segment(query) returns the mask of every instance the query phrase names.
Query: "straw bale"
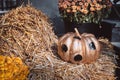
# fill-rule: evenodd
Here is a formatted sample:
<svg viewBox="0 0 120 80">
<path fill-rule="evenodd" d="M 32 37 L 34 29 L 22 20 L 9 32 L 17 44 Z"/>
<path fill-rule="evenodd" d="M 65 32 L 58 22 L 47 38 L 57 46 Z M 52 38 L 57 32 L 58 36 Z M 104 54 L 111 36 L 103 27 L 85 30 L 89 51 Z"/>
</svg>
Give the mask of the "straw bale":
<svg viewBox="0 0 120 80">
<path fill-rule="evenodd" d="M 76 65 L 78 64 L 73 64 L 66 62 L 62 61 L 61 59 L 56 56 L 53 55 L 53 53 L 46 52 L 42 55 L 41 55 L 35 59 L 39 58 L 38 59 L 38 63 L 39 62 L 34 68 L 35 69 L 32 69 L 30 74 L 29 76 L 30 80 L 115 80 L 116 78 L 115 74 L 116 64 L 116 60 L 117 56 L 116 56 L 112 46 L 109 42 L 110 41 L 103 40 L 105 39 L 100 39 L 100 44 L 101 42 L 102 49 L 99 59 L 95 62 L 94 62 L 91 64 L 84 64 Z"/>
<path fill-rule="evenodd" d="M 81 64 L 79 65 L 66 62 L 65 62 L 59 58 L 59 57 L 57 54 L 57 40 L 58 40 L 52 29 L 51 23 L 50 23 L 48 18 L 40 11 L 28 5 L 26 6 L 22 6 L 12 10 L 3 16 L 2 17 L 0 21 L 0 54 L 3 55 L 11 55 L 13 54 L 17 56 L 21 57 L 26 64 L 30 67 L 30 72 L 29 77 L 28 75 L 29 80 L 115 80 L 115 71 L 116 65 L 115 67 L 116 59 L 115 61 L 116 56 L 112 47 L 109 47 L 107 43 L 109 42 L 102 40 L 100 40 L 102 48 L 103 48 L 99 58 L 96 62 L 89 64 Z"/>
<path fill-rule="evenodd" d="M 50 51 L 50 48 L 55 41 L 56 37 L 52 29 L 52 26 L 47 16 L 40 11 L 34 8 L 29 5 L 25 6 L 21 6 L 8 12 L 7 14 L 3 15 L 0 21 L 0 52 L 1 52 L 0 54 L 16 54 L 22 58 L 23 59 L 27 58 L 25 57 L 33 58 L 33 57 L 36 53 L 40 53 L 44 51 Z"/>
</svg>

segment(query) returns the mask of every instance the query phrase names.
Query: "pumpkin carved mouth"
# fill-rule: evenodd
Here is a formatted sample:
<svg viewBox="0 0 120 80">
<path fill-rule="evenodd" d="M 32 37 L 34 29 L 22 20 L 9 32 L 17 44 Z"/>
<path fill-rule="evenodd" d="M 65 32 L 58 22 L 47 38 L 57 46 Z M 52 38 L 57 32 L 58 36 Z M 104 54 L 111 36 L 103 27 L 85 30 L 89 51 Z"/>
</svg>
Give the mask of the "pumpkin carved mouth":
<svg viewBox="0 0 120 80">
<path fill-rule="evenodd" d="M 74 59 L 76 61 L 81 61 L 82 60 L 82 56 L 79 54 L 75 56 Z"/>
</svg>

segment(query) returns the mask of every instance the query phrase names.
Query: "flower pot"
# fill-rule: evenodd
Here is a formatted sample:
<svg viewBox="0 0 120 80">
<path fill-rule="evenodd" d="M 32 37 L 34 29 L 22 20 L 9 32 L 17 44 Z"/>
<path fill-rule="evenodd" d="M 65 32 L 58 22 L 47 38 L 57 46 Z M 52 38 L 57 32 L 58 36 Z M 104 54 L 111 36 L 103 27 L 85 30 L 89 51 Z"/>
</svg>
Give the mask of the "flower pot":
<svg viewBox="0 0 120 80">
<path fill-rule="evenodd" d="M 114 26 L 115 25 L 107 22 L 101 22 L 101 28 L 98 24 L 92 23 L 86 23 L 78 24 L 75 22 L 71 22 L 67 20 L 64 20 L 65 33 L 70 32 L 74 32 L 74 28 L 76 27 L 80 33 L 90 33 L 94 34 L 96 38 L 97 38 L 101 37 L 106 38 L 110 41 L 111 41 L 112 34 L 112 30 Z"/>
<path fill-rule="evenodd" d="M 102 37 L 106 38 L 110 41 L 111 41 L 112 35 L 112 30 L 114 27 L 116 25 L 108 22 L 103 22 L 105 21 L 101 22 L 100 37 Z"/>
<path fill-rule="evenodd" d="M 97 38 L 100 37 L 100 28 L 98 24 L 92 23 L 86 23 L 78 24 L 74 22 L 71 22 L 64 20 L 65 33 L 70 32 L 74 32 L 74 28 L 76 27 L 81 34 L 84 33 L 90 33 L 94 34 Z"/>
</svg>

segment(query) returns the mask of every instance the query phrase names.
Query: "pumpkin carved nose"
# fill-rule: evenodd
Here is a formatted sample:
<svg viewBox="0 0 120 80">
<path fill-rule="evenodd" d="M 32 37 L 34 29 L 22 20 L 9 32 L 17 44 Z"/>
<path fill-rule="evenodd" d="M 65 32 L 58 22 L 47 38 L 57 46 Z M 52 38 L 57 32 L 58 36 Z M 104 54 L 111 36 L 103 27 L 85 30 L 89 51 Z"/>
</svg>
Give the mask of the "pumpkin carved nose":
<svg viewBox="0 0 120 80">
<path fill-rule="evenodd" d="M 77 54 L 74 58 L 75 61 L 81 61 L 82 60 L 82 56 L 78 54 L 78 56 Z"/>
</svg>

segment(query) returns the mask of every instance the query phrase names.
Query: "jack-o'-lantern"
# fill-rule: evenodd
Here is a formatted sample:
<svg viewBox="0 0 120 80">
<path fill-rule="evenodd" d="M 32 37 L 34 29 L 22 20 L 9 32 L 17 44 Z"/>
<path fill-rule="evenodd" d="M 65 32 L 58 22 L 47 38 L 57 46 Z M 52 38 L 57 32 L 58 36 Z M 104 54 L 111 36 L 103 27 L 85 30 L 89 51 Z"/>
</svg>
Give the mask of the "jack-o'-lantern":
<svg viewBox="0 0 120 80">
<path fill-rule="evenodd" d="M 100 51 L 100 45 L 98 41 L 93 34 L 82 33 L 84 34 L 80 35 L 79 32 L 76 30 L 78 29 L 75 29 L 76 33 L 72 33 L 72 32 L 66 34 L 61 37 L 58 42 L 58 53 L 61 58 L 65 61 L 79 64 L 82 63 L 90 63 L 94 61 L 99 57 Z"/>
</svg>

